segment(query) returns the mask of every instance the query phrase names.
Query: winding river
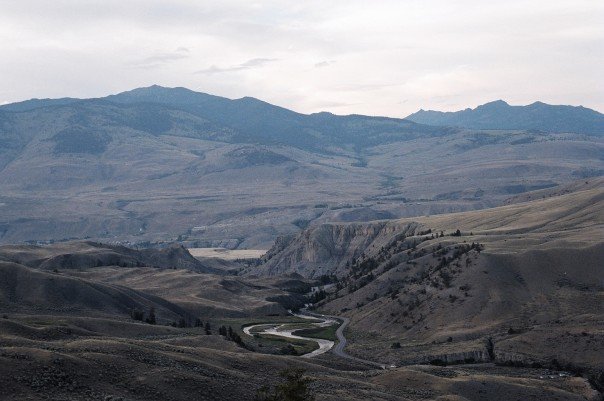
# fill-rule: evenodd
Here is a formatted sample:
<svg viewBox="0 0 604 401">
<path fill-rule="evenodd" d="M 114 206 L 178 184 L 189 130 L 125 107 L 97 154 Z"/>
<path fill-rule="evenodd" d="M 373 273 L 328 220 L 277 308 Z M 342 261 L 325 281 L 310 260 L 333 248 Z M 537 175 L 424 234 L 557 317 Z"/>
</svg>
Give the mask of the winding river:
<svg viewBox="0 0 604 401">
<path fill-rule="evenodd" d="M 285 323 L 281 324 L 277 323 L 264 323 L 245 327 L 243 330 L 245 334 L 252 336 L 255 334 L 265 334 L 287 338 L 305 340 L 315 342 L 318 344 L 319 348 L 306 354 L 300 356 L 304 358 L 311 358 L 325 353 L 332 349 L 335 345 L 334 341 L 323 339 L 305 337 L 292 334 L 296 331 L 302 330 L 299 328 L 290 329 L 284 328 L 292 323 Z M 320 322 L 312 322 L 308 324 L 317 327 L 326 327 L 340 323 L 336 319 L 329 317 L 312 316 L 303 314 L 296 314 L 292 313 L 292 315 L 303 319 L 318 320 Z M 256 328 L 265 328 L 262 330 L 252 334 L 252 330 Z"/>
<path fill-rule="evenodd" d="M 264 329 L 254 334 L 266 334 L 293 339 L 298 339 L 316 342 L 319 348 L 309 353 L 302 355 L 303 358 L 311 358 L 325 353 L 333 349 L 334 354 L 340 357 L 376 367 L 382 369 L 387 369 L 386 365 L 352 356 L 348 354 L 344 351 L 347 341 L 343 333 L 345 328 L 349 323 L 349 319 L 345 317 L 321 315 L 304 310 L 304 313 L 292 314 L 297 317 L 316 321 L 309 324 L 317 327 L 325 327 L 341 323 L 336 332 L 338 343 L 334 349 L 334 341 L 323 339 L 312 338 L 294 335 L 294 332 L 301 330 L 300 328 L 289 329 L 284 327 L 292 323 L 267 323 L 248 326 L 243 329 L 244 333 L 250 336 L 254 335 L 251 331 L 255 328 L 263 327 Z"/>
</svg>

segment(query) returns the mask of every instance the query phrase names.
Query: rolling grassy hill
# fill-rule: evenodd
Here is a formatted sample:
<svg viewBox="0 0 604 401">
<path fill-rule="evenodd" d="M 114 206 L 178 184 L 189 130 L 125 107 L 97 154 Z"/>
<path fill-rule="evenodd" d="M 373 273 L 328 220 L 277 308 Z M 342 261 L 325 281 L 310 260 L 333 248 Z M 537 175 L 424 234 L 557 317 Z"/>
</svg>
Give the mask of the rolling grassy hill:
<svg viewBox="0 0 604 401">
<path fill-rule="evenodd" d="M 235 317 L 274 314 L 286 314 L 286 308 L 301 302 L 302 294 L 308 285 L 305 281 L 294 278 L 260 279 L 248 280 L 230 275 L 224 270 L 208 267 L 193 257 L 182 247 L 175 246 L 164 249 L 146 249 L 138 250 L 90 242 L 69 242 L 46 246 L 5 245 L 0 247 L 0 267 L 2 271 L 0 282 L 0 301 L 5 312 L 32 313 L 109 317 L 128 320 L 133 309 L 148 312 L 152 307 L 156 309 L 157 319 L 164 324 L 186 319 L 191 324 L 198 317 Z"/>
</svg>

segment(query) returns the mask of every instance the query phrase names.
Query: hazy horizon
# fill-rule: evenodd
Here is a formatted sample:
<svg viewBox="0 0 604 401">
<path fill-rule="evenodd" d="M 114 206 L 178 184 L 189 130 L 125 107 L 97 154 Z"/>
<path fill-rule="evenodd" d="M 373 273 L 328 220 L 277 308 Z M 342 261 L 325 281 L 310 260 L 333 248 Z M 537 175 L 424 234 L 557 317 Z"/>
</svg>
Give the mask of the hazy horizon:
<svg viewBox="0 0 604 401">
<path fill-rule="evenodd" d="M 503 99 L 494 99 L 484 103 L 455 110 L 443 110 L 431 108 L 422 108 L 415 111 L 416 112 L 421 110 L 428 111 L 455 112 L 462 111 L 468 109 L 473 109 L 486 104 L 501 101 L 505 102 L 510 106 L 526 106 L 540 102 L 555 106 L 568 106 L 579 107 L 584 105 L 566 104 L 551 104 L 537 100 L 524 104 L 513 104 Z M 73 99 L 83 100 L 100 99 L 113 95 L 139 89 L 145 89 L 154 86 L 158 86 L 167 89 L 177 89 L 181 88 L 191 90 L 190 88 L 182 87 L 167 87 L 155 84 L 145 87 L 133 88 L 118 92 L 110 93 L 96 97 L 83 97 L 81 98 L 73 97 Z M 306 113 L 293 109 L 288 108 L 288 109 L 301 114 L 309 114 L 327 112 L 337 115 L 350 115 L 355 114 L 379 117 L 396 118 L 404 118 L 408 116 L 393 116 L 378 114 L 370 114 L 350 113 L 346 114 L 324 110 L 320 110 L 315 112 Z M 50 98 L 39 98 L 37 97 L 19 100 L 13 102 L 0 104 L 0 106 L 16 103 L 26 102 L 32 100 L 42 100 L 66 98 L 71 98 L 67 96 L 60 96 L 62 97 Z M 261 101 L 267 102 L 278 107 L 286 107 L 279 104 L 272 103 L 249 94 L 241 97 L 233 97 L 228 99 L 235 100 L 247 97 L 251 97 Z M 201 90 L 197 90 L 196 92 L 216 96 L 220 96 L 213 93 L 205 92 Z M 597 112 L 602 114 L 602 111 L 596 109 L 588 108 Z"/>
<path fill-rule="evenodd" d="M 455 111 L 501 99 L 515 106 L 541 101 L 550 104 L 580 105 L 600 111 L 604 109 L 604 86 L 599 74 L 604 68 L 604 3 L 595 0 L 522 2 L 518 0 L 502 2 L 457 1 L 403 2 L 387 1 L 369 5 L 356 1 L 317 2 L 248 2 L 232 0 L 218 4 L 180 0 L 167 5 L 159 1 L 92 1 L 84 3 L 68 0 L 49 3 L 38 0 L 16 2 L 0 1 L 0 48 L 4 61 L 0 67 L 0 105 L 35 98 L 94 98 L 154 84 L 170 87 L 183 87 L 230 98 L 250 96 L 303 113 L 326 111 L 336 114 L 359 114 L 404 117 L 420 109 Z"/>
</svg>

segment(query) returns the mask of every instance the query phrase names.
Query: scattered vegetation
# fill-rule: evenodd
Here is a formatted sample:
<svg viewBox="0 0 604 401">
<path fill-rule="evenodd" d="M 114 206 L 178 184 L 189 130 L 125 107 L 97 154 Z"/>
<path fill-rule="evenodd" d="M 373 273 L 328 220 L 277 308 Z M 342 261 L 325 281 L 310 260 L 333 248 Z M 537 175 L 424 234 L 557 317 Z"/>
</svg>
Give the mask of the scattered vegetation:
<svg viewBox="0 0 604 401">
<path fill-rule="evenodd" d="M 315 304 L 328 297 L 326 291 L 322 290 L 319 290 L 314 292 L 308 297 L 309 303 Z"/>
<path fill-rule="evenodd" d="M 281 383 L 275 385 L 272 389 L 267 386 L 260 387 L 253 401 L 314 401 L 315 397 L 309 386 L 314 380 L 304 376 L 305 372 L 303 369 L 295 369 L 291 368 L 281 371 L 279 375 L 282 381 Z"/>
<path fill-rule="evenodd" d="M 445 242 L 440 241 L 431 246 L 425 243 L 445 236 L 444 231 L 437 232 L 431 229 L 426 229 L 407 236 L 402 233 L 370 255 L 363 253 L 346 263 L 350 273 L 336 281 L 336 292 L 314 295 L 316 301 L 320 302 L 324 299 L 330 300 L 343 295 L 340 291 L 345 290 L 349 294 L 361 289 L 389 270 L 397 268 L 400 273 L 409 272 L 401 278 L 391 281 L 387 288 L 380 288 L 371 295 L 366 295 L 361 299 L 357 299 L 357 309 L 384 296 L 388 296 L 402 307 L 401 311 L 390 313 L 396 323 L 403 321 L 416 324 L 424 320 L 426 311 L 421 307 L 423 303 L 434 296 L 434 291 L 429 291 L 430 287 L 440 290 L 448 289 L 446 299 L 453 304 L 464 302 L 466 298 L 471 297 L 471 286 L 466 283 L 454 287 L 455 280 L 464 269 L 470 267 L 484 248 L 482 244 L 476 242 L 449 245 Z M 447 235 L 457 237 L 463 235 L 459 229 Z M 425 258 L 431 256 L 432 260 Z"/>
<path fill-rule="evenodd" d="M 303 355 L 311 352 L 317 349 L 318 345 L 315 341 L 305 340 L 291 339 L 269 334 L 255 334 L 254 337 L 262 343 L 260 344 L 269 345 L 273 347 L 280 347 L 276 350 L 278 354 L 290 355 Z"/>
<path fill-rule="evenodd" d="M 131 309 L 130 314 L 131 318 L 136 321 L 143 321 L 146 323 L 154 325 L 157 323 L 156 316 L 155 307 L 151 306 L 148 313 L 146 319 L 144 311 L 140 310 L 141 309 L 135 308 Z"/>
<path fill-rule="evenodd" d="M 336 332 L 339 325 L 334 324 L 330 326 L 324 327 L 320 327 L 312 328 L 297 330 L 293 333 L 296 335 L 311 338 L 325 339 L 329 340 L 336 341 L 337 337 L 336 336 Z"/>
</svg>

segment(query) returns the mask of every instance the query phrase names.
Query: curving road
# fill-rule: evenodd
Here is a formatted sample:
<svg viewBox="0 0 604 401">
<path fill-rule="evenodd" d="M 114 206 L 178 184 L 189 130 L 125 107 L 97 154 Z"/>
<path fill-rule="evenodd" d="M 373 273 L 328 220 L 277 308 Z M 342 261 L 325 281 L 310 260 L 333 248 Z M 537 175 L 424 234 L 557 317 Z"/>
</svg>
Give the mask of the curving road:
<svg viewBox="0 0 604 401">
<path fill-rule="evenodd" d="M 350 355 L 344 351 L 345 346 L 346 348 L 347 341 L 344 335 L 344 331 L 350 322 L 350 319 L 346 317 L 336 316 L 332 316 L 314 313 L 304 310 L 304 314 L 311 317 L 325 319 L 330 319 L 337 320 L 341 321 L 341 324 L 336 331 L 336 334 L 338 341 L 336 345 L 333 349 L 334 354 L 340 357 L 355 361 L 361 363 L 366 364 L 377 367 L 382 369 L 386 369 L 386 365 L 356 357 Z"/>
</svg>

